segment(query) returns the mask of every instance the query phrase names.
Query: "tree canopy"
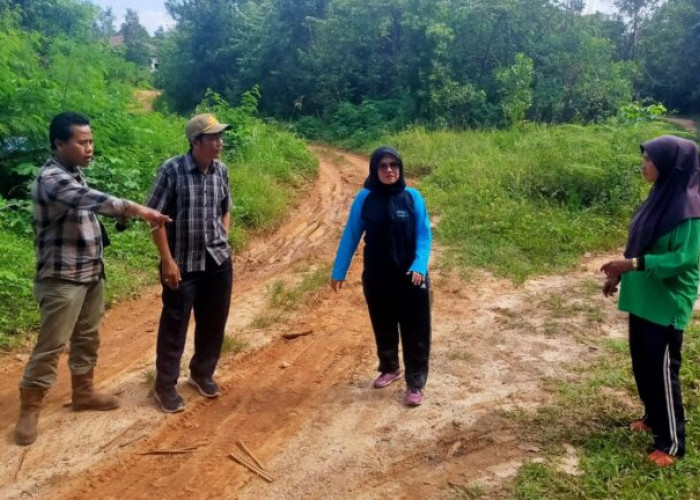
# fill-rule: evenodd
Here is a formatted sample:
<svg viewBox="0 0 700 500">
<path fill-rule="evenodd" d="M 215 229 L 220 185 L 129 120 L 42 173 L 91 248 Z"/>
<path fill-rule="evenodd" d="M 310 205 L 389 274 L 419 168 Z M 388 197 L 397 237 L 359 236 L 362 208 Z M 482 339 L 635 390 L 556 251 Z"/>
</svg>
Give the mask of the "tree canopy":
<svg viewBox="0 0 700 500">
<path fill-rule="evenodd" d="M 167 0 L 167 8 L 178 24 L 165 35 L 160 54 L 161 70 L 157 78 L 172 108 L 185 111 L 210 88 L 229 98 L 258 83 L 262 93 L 261 112 L 284 119 L 342 113 L 350 105 L 358 108 L 374 106 L 384 119 L 405 122 L 424 121 L 455 126 L 506 124 L 517 100 L 526 105 L 520 113 L 527 119 L 549 122 L 592 121 L 603 119 L 635 99 L 654 98 L 686 111 L 694 109 L 696 71 L 679 71 L 681 61 L 695 53 L 698 41 L 698 4 L 690 0 L 619 0 L 617 15 L 583 14 L 583 1 L 511 0 L 381 0 Z M 531 63 L 527 86 L 514 88 L 503 80 L 520 55 Z M 654 82 L 644 78 L 649 70 L 654 72 Z"/>
</svg>

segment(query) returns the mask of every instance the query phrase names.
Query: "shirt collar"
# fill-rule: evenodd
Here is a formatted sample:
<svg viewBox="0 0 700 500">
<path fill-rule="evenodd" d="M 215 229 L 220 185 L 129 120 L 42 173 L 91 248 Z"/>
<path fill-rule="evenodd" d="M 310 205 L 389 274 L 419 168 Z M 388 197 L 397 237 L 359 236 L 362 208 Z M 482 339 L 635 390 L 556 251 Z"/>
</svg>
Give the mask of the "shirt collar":
<svg viewBox="0 0 700 500">
<path fill-rule="evenodd" d="M 191 173 L 200 172 L 200 171 L 198 166 L 190 151 L 186 156 L 186 162 L 187 170 Z M 207 174 L 211 172 L 213 173 L 218 167 L 218 159 L 213 159 L 211 167 L 207 170 Z"/>
<path fill-rule="evenodd" d="M 65 171 L 71 175 L 75 177 L 81 177 L 81 172 L 80 168 L 76 166 L 72 170 L 64 165 L 53 156 L 49 158 L 49 162 Z"/>
</svg>

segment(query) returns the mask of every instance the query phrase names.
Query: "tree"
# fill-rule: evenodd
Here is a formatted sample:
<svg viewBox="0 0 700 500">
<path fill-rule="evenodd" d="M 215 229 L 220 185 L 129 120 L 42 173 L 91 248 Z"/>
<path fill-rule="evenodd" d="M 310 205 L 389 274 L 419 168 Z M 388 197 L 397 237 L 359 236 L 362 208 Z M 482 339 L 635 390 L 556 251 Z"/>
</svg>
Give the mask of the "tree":
<svg viewBox="0 0 700 500">
<path fill-rule="evenodd" d="M 111 7 L 100 12 L 97 23 L 97 30 L 103 38 L 107 39 L 111 37 L 116 34 L 115 25 L 115 17 Z"/>
<path fill-rule="evenodd" d="M 614 5 L 619 11 L 628 21 L 627 29 L 628 33 L 628 39 L 625 53 L 625 57 L 629 59 L 635 58 L 636 52 L 636 48 L 641 24 L 650 16 L 658 5 L 660 0 L 615 0 Z"/>
<path fill-rule="evenodd" d="M 642 94 L 662 102 L 670 109 L 686 113 L 696 113 L 700 112 L 700 30 L 700 4 L 695 0 L 670 0 L 657 9 L 652 16 L 641 25 L 639 37 L 639 57 L 642 68 L 641 80 L 639 86 Z"/>
<path fill-rule="evenodd" d="M 125 21 L 121 26 L 120 32 L 123 37 L 125 48 L 125 58 L 129 61 L 133 62 L 139 66 L 150 66 L 154 48 L 150 43 L 150 37 L 146 29 L 140 23 L 138 13 L 130 9 L 126 9 Z"/>
<path fill-rule="evenodd" d="M 254 23 L 245 24 L 247 17 L 255 18 L 254 4 L 242 0 L 234 2 L 227 0 L 167 0 L 165 5 L 170 15 L 176 22 L 176 26 L 166 34 L 158 50 L 159 69 L 155 81 L 164 91 L 166 100 L 175 111 L 190 112 L 204 97 L 208 89 L 212 89 L 230 103 L 247 89 L 241 83 L 242 68 L 248 64 L 251 57 L 257 62 L 257 50 L 247 54 L 240 49 L 241 41 L 247 36 L 254 37 L 261 32 Z M 254 38 L 249 46 L 254 47 Z M 249 14 L 249 5 L 253 11 Z"/>
<path fill-rule="evenodd" d="M 96 27 L 99 8 L 91 3 L 72 0 L 12 0 L 12 4 L 21 8 L 22 16 L 21 24 L 24 29 L 38 32 L 46 36 L 52 37 L 61 34 L 84 40 L 93 38 L 97 31 Z"/>
<path fill-rule="evenodd" d="M 511 124 L 518 124 L 522 123 L 529 108 L 531 107 L 533 99 L 532 83 L 533 75 L 533 61 L 524 54 L 518 53 L 515 57 L 515 63 L 508 68 L 501 70 L 497 73 L 497 78 L 501 85 L 504 97 L 502 103 L 503 112 L 507 122 Z"/>
</svg>

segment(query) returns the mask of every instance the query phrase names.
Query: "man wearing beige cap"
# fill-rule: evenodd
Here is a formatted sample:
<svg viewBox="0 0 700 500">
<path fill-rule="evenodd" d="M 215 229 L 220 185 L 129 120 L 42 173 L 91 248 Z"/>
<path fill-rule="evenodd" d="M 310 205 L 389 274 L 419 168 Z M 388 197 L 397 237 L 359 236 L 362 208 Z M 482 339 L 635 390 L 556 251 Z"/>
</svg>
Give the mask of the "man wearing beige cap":
<svg viewBox="0 0 700 500">
<path fill-rule="evenodd" d="M 187 123 L 186 132 L 190 145 L 189 153 L 166 160 L 159 169 L 146 205 L 170 216 L 174 222 L 163 227 L 153 229 L 153 238 L 161 257 L 160 271 L 163 305 L 157 338 L 155 400 L 164 412 L 172 413 L 184 410 L 184 402 L 176 387 L 190 316 L 193 309 L 195 318 L 194 353 L 190 362 L 188 383 L 205 397 L 214 398 L 220 396 L 220 389 L 213 377 L 220 354 L 230 302 L 232 286 L 231 250 L 228 241 L 231 201 L 227 166 L 219 160 L 223 145 L 223 132 L 231 126 L 220 123 L 212 114 L 199 114 Z"/>
</svg>

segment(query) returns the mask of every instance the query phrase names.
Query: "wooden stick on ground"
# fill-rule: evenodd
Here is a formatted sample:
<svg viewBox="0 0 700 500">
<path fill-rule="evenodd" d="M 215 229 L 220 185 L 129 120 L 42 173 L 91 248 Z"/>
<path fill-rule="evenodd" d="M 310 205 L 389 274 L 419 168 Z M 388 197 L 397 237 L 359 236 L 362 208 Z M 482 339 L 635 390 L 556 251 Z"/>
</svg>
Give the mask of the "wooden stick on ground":
<svg viewBox="0 0 700 500">
<path fill-rule="evenodd" d="M 311 335 L 314 331 L 310 329 L 300 332 L 290 333 L 286 333 L 282 335 L 282 337 L 289 340 L 304 336 Z"/>
<path fill-rule="evenodd" d="M 186 454 L 193 453 L 196 449 L 196 447 L 189 447 L 191 448 L 175 449 L 157 449 L 148 451 L 140 454 L 143 455 L 163 455 L 182 454 Z"/>
<path fill-rule="evenodd" d="M 17 480 L 18 478 L 27 454 L 29 453 L 30 448 L 26 448 L 23 452 L 20 459 L 18 466 L 15 472 L 14 479 Z"/>
<path fill-rule="evenodd" d="M 106 443 L 100 446 L 97 451 L 102 451 L 108 448 L 135 426 L 141 423 L 141 420 L 137 420 L 137 421 L 133 423 L 120 432 L 112 439 Z"/>
<path fill-rule="evenodd" d="M 142 434 L 130 440 L 120 444 L 118 448 L 123 448 L 127 446 L 148 436 L 147 432 L 146 434 Z"/>
<path fill-rule="evenodd" d="M 269 483 L 273 482 L 273 477 L 250 462 L 248 461 L 242 456 L 234 451 L 230 453 L 230 457 L 237 462 L 247 468 L 261 477 Z"/>
<path fill-rule="evenodd" d="M 267 472 L 266 468 L 257 458 L 246 446 L 243 442 L 244 441 L 238 439 L 237 444 L 244 452 L 248 454 L 253 461 L 260 467 L 260 469 Z"/>
</svg>

